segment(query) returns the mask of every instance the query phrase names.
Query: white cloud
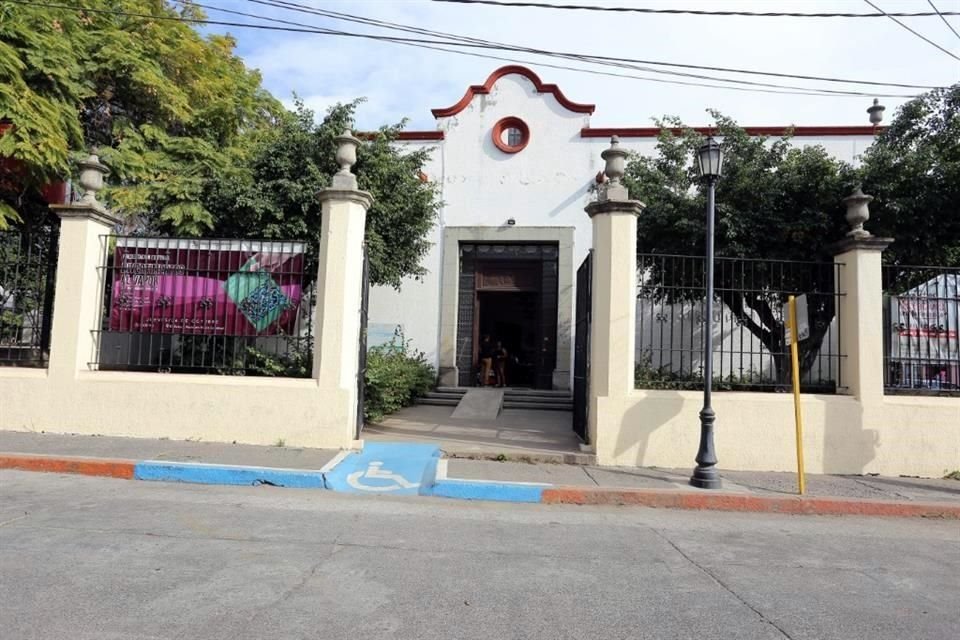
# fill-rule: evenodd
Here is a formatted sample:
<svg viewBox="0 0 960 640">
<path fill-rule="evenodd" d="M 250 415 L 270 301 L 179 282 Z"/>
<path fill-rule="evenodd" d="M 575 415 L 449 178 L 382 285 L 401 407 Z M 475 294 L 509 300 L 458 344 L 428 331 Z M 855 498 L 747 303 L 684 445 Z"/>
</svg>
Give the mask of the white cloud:
<svg viewBox="0 0 960 640">
<path fill-rule="evenodd" d="M 406 1 L 367 0 L 363 2 L 336 3 L 299 0 L 312 6 L 419 26 L 425 28 L 534 47 L 618 57 L 767 70 L 803 74 L 941 85 L 957 81 L 960 64 L 885 18 L 859 19 L 814 19 L 672 16 L 498 7 Z M 246 62 L 262 70 L 266 87 L 283 100 L 296 91 L 320 112 L 334 102 L 365 96 L 369 99 L 358 111 L 358 126 L 370 129 L 408 116 L 414 128 L 431 129 L 434 125 L 429 109 L 456 103 L 468 85 L 481 83 L 501 62 L 359 39 L 303 34 L 282 34 L 233 29 Z M 866 124 L 870 97 L 842 98 L 752 93 L 683 86 L 585 74 L 530 64 L 546 82 L 556 82 L 573 101 L 597 103 L 593 126 L 647 126 L 652 117 L 674 113 L 693 125 L 709 121 L 705 108 L 714 107 L 746 124 Z M 322 27 L 379 34 L 388 32 L 358 25 L 250 4 L 245 6 L 251 12 Z M 810 12 L 825 10 L 871 11 L 867 5 L 857 2 L 781 0 L 776 9 Z M 958 53 L 957 40 L 938 17 L 909 19 L 907 24 Z M 880 5 L 886 10 L 917 10 L 928 5 L 907 0 L 884 0 Z M 723 9 L 770 10 L 772 2 L 728 1 Z M 793 85 L 809 83 L 784 78 L 750 77 L 754 81 Z M 685 8 L 717 8 L 717 4 L 700 0 L 682 0 Z M 608 68 L 608 71 L 695 82 L 703 81 Z M 903 99 L 883 98 L 888 117 Z M 637 6 L 678 6 L 679 1 L 668 3 L 646 0 Z M 537 60 L 533 55 L 490 52 L 494 55 Z M 603 4 L 630 5 L 629 0 L 604 0 Z M 884 89 L 883 93 L 908 93 L 913 90 Z M 572 63 L 540 58 L 546 63 L 564 65 Z M 706 75 L 721 75 L 693 70 L 681 71 Z M 847 86 L 817 83 L 824 87 L 843 88 Z M 391 31 L 394 36 L 417 37 Z"/>
</svg>

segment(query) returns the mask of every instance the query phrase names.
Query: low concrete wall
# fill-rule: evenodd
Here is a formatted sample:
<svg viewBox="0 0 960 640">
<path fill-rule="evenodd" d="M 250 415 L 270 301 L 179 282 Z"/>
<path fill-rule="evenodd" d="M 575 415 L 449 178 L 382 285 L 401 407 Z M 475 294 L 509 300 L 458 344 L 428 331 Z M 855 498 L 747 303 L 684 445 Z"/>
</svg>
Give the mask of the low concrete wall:
<svg viewBox="0 0 960 640">
<path fill-rule="evenodd" d="M 890 396 L 866 407 L 850 396 L 806 395 L 802 396 L 805 466 L 809 473 L 908 475 L 936 477 L 960 467 L 960 403 L 956 399 Z M 693 468 L 699 440 L 699 411 L 703 402 L 701 392 L 637 390 L 621 398 L 595 397 L 591 409 L 602 428 L 595 444 L 598 461 L 601 465 L 646 466 Z M 720 469 L 767 471 L 796 471 L 793 401 L 790 394 L 725 392 L 713 394 L 713 405 L 717 414 L 715 440 Z"/>
<path fill-rule="evenodd" d="M 50 375 L 47 371 L 16 368 L 0 368 L 0 427 L 6 430 L 34 431 L 230 442 L 271 445 L 282 438 L 287 446 L 347 448 L 353 439 L 353 416 L 346 411 L 351 401 L 347 392 L 336 389 L 321 389 L 314 379 L 257 378 L 149 373 L 82 371 L 73 376 Z"/>
<path fill-rule="evenodd" d="M 322 208 L 315 311 L 312 378 L 302 379 L 98 371 L 91 365 L 99 351 L 98 334 L 90 329 L 99 326 L 105 286 L 101 261 L 107 254 L 107 237 L 120 221 L 95 200 L 103 175 L 80 179 L 87 190 L 81 202 L 51 207 L 61 218 L 60 238 L 48 370 L 0 367 L 0 429 L 158 438 L 185 439 L 270 445 L 282 439 L 286 445 L 347 449 L 353 442 L 357 420 L 358 372 L 363 245 L 366 213 L 373 200 L 370 194 L 357 190 L 356 180 L 340 158 L 349 158 L 350 137 L 344 137 L 337 158 L 342 167 L 332 181 L 333 186 L 318 193 Z M 86 174 L 106 172 L 93 155 L 82 165 Z"/>
</svg>

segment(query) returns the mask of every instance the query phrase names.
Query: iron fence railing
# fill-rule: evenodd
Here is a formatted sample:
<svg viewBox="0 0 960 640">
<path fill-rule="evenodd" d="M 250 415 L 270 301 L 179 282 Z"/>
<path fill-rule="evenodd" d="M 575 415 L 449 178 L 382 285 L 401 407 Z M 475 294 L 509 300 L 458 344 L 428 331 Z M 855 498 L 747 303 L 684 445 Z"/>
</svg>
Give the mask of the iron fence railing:
<svg viewBox="0 0 960 640">
<path fill-rule="evenodd" d="M 715 390 L 784 391 L 791 383 L 789 344 L 785 342 L 783 307 L 789 295 L 805 295 L 809 314 L 810 336 L 799 344 L 801 381 L 803 392 L 836 393 L 843 359 L 837 313 L 839 306 L 838 277 L 841 263 L 719 257 L 715 264 L 715 306 L 710 328 L 714 333 L 713 369 Z M 701 389 L 703 384 L 703 338 L 705 305 L 704 256 L 638 254 L 636 387 L 640 388 Z"/>
<path fill-rule="evenodd" d="M 886 393 L 907 393 L 960 395 L 960 267 L 884 265 L 883 270 L 884 312 L 884 384 Z"/>
<path fill-rule="evenodd" d="M 10 230 L 0 232 L 0 366 L 46 367 L 48 361 L 57 258 L 59 227 L 53 225 L 32 231 Z"/>
<path fill-rule="evenodd" d="M 91 366 L 97 369 L 183 373 L 309 377 L 312 367 L 312 309 L 316 300 L 305 276 L 305 245 L 295 241 L 179 238 L 132 236 L 104 236 L 101 274 L 104 287 L 104 303 L 98 329 L 98 349 Z"/>
</svg>

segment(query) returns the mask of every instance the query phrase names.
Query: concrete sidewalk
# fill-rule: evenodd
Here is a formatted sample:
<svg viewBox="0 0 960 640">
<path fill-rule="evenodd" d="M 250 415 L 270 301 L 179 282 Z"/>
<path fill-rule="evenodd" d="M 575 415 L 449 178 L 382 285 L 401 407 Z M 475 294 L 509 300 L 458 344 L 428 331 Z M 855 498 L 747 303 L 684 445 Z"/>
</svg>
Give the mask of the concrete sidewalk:
<svg viewBox="0 0 960 640">
<path fill-rule="evenodd" d="M 156 460 L 228 465 L 269 467 L 311 470 L 320 469 L 338 454 L 338 450 L 296 448 L 281 446 L 261 446 L 206 442 L 135 438 L 0 431 L 0 452 L 56 456 L 135 460 Z"/>
<path fill-rule="evenodd" d="M 793 473 L 721 471 L 725 486 L 719 491 L 704 491 L 688 486 L 689 469 L 624 468 L 448 458 L 423 483 L 421 494 L 465 499 L 586 504 L 630 504 L 658 507 L 799 513 L 906 515 L 960 518 L 960 484 L 957 480 L 852 476 L 807 475 L 807 497 L 796 497 L 796 478 Z M 0 431 L 0 467 L 99 475 L 146 480 L 176 480 L 214 484 L 271 484 L 340 490 L 329 480 L 346 454 L 339 451 L 213 443 Z M 178 475 L 184 466 L 192 466 L 203 477 L 186 480 Z M 152 461 L 150 474 L 133 472 L 135 461 Z M 224 481 L 225 470 L 209 468 L 227 464 L 231 478 Z M 403 458 L 382 457 L 390 468 Z"/>
<path fill-rule="evenodd" d="M 546 483 L 561 486 L 588 488 L 651 489 L 701 492 L 687 484 L 692 469 L 629 468 L 486 461 L 482 460 L 451 459 L 448 463 L 449 476 L 477 480 Z M 868 476 L 806 475 L 807 496 L 818 497 L 927 502 L 960 502 L 960 481 L 955 480 Z M 720 471 L 725 484 L 721 491 L 759 495 L 796 495 L 796 474 L 775 472 Z"/>
</svg>

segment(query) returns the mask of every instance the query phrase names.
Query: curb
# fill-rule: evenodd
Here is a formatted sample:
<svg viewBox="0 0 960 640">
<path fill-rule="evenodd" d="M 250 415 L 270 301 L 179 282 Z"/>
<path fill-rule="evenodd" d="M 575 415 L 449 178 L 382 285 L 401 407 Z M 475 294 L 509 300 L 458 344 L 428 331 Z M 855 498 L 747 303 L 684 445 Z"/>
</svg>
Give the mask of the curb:
<svg viewBox="0 0 960 640">
<path fill-rule="evenodd" d="M 615 489 L 556 487 L 546 484 L 447 478 L 447 459 L 437 460 L 434 478 L 419 495 L 458 499 L 549 504 L 639 506 L 653 508 L 803 515 L 843 515 L 923 518 L 960 520 L 960 504 L 925 502 L 901 502 L 881 500 L 699 492 L 695 490 L 635 489 Z M 350 453 L 344 451 L 319 470 L 293 469 L 160 461 L 144 461 L 0 453 L 0 469 L 73 474 L 145 481 L 163 481 L 223 485 L 267 485 L 281 487 L 333 490 L 325 477 Z"/>
<path fill-rule="evenodd" d="M 543 492 L 552 486 L 547 484 L 518 482 L 491 481 L 448 478 L 448 459 L 440 459 L 437 464 L 432 486 L 429 491 L 423 494 L 456 499 L 530 503 L 542 503 Z"/>
<path fill-rule="evenodd" d="M 232 485 L 251 486 L 264 485 L 294 488 L 326 489 L 323 471 L 257 467 L 253 466 L 245 467 L 204 463 L 190 463 L 159 461 L 145 461 L 134 464 L 134 480 L 179 482 L 199 484 Z"/>
<path fill-rule="evenodd" d="M 84 457 L 63 457 L 40 455 L 6 454 L 0 454 L 0 469 L 11 469 L 29 471 L 78 474 L 83 475 L 130 479 L 134 479 L 135 462 L 128 460 L 88 458 Z"/>
<path fill-rule="evenodd" d="M 546 452 L 532 453 L 495 452 L 472 451 L 468 449 L 444 448 L 443 453 L 450 459 L 484 460 L 502 462 L 517 462 L 533 464 L 545 463 L 550 464 L 562 464 L 584 466 L 596 464 L 596 455 L 588 453 L 576 453 L 564 452 L 550 453 Z"/>
<path fill-rule="evenodd" d="M 658 489 L 642 490 L 616 489 L 547 488 L 543 491 L 542 502 L 547 504 L 608 505 L 640 506 L 654 508 L 804 515 L 845 515 L 903 517 L 916 517 L 960 520 L 960 505 L 941 503 L 884 501 L 880 500 L 819 497 L 752 495 L 724 493 L 702 493 L 694 490 L 674 491 Z"/>
</svg>

